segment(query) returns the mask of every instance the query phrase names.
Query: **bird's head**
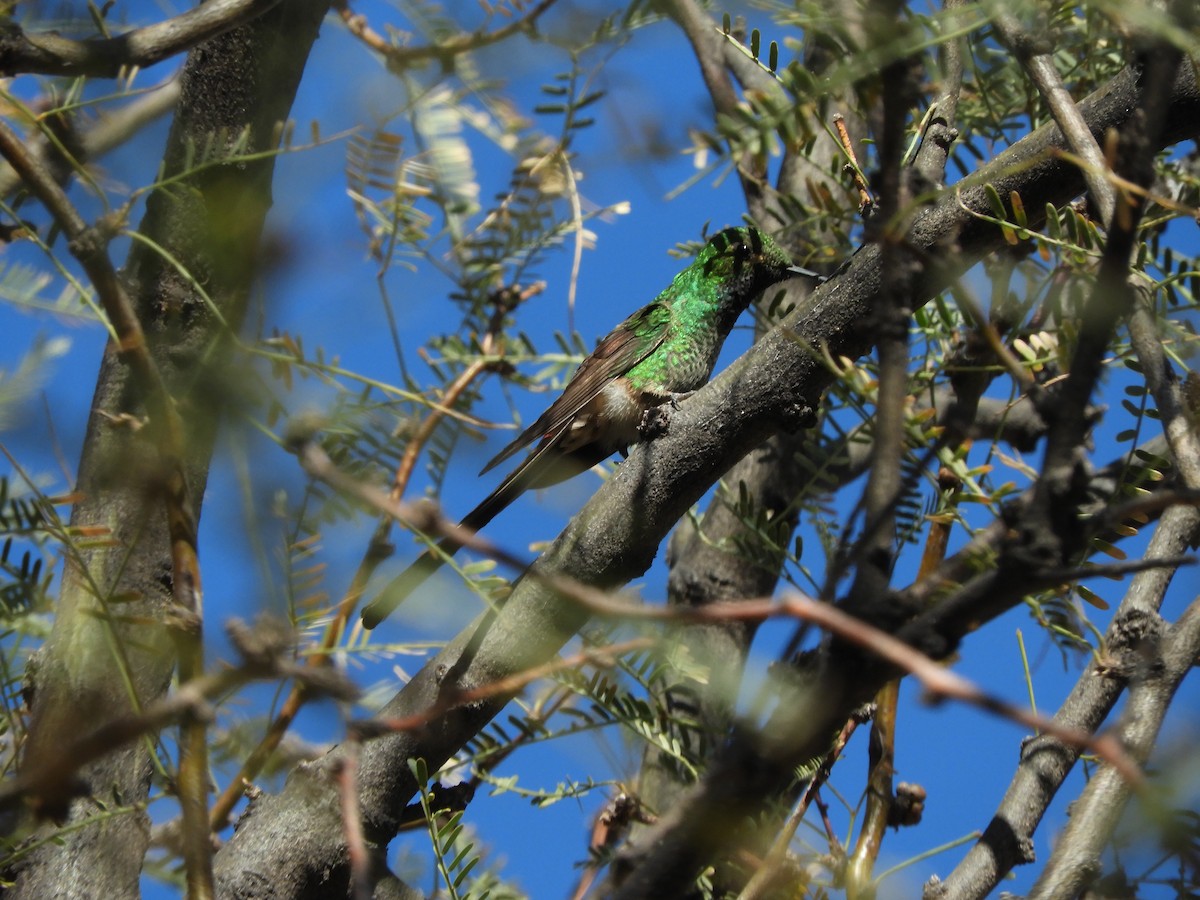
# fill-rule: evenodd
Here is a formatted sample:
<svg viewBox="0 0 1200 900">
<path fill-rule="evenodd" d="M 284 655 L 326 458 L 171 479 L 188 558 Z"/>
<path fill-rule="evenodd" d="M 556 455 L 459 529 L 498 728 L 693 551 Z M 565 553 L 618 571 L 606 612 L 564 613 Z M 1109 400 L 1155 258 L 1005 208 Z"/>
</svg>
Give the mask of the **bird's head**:
<svg viewBox="0 0 1200 900">
<path fill-rule="evenodd" d="M 723 288 L 722 292 L 729 300 L 743 308 L 755 297 L 770 286 L 805 270 L 796 269 L 785 251 L 767 234 L 754 227 L 740 226 L 725 229 L 712 236 L 698 255 L 695 264 L 700 267 L 705 278 L 718 282 Z"/>
</svg>

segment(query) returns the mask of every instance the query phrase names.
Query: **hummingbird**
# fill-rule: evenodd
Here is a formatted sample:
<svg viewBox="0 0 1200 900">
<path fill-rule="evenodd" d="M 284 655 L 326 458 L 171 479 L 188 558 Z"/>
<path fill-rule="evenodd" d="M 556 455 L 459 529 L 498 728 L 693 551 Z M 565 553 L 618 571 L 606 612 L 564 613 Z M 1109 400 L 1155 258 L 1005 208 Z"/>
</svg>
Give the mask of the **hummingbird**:
<svg viewBox="0 0 1200 900">
<path fill-rule="evenodd" d="M 727 228 L 712 236 L 694 259 L 653 301 L 628 317 L 602 340 L 582 362 L 556 401 L 483 467 L 481 476 L 537 441 L 533 450 L 485 499 L 462 519 L 459 527 L 477 532 L 526 490 L 550 486 L 588 470 L 614 453 L 651 436 L 663 404 L 675 404 L 707 382 L 724 341 L 739 316 L 765 289 L 794 275 L 815 275 L 796 266 L 770 236 L 751 226 Z M 361 611 L 365 628 L 374 628 L 462 545 L 449 536 L 427 550 Z"/>
</svg>

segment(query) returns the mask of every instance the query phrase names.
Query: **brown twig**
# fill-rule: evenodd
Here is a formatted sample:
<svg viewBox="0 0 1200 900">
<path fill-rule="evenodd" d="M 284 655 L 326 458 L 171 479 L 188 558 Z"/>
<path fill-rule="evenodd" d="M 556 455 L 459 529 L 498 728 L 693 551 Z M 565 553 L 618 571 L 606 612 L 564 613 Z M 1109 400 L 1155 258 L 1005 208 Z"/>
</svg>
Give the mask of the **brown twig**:
<svg viewBox="0 0 1200 900">
<path fill-rule="evenodd" d="M 192 680 L 182 685 L 172 694 L 148 707 L 140 714 L 110 721 L 72 742 L 56 755 L 25 766 L 18 775 L 0 787 L 0 809 L 9 808 L 22 799 L 29 800 L 37 808 L 53 809 L 59 805 L 71 788 L 73 774 L 82 766 L 137 738 L 177 723 L 186 716 L 203 717 L 209 714 L 208 700 L 221 695 L 243 683 L 247 679 L 237 670 L 232 669 Z"/>
<path fill-rule="evenodd" d="M 694 0 L 672 0 L 667 5 L 668 14 L 677 22 L 691 44 L 717 117 L 735 116 L 738 105 L 738 98 L 725 61 L 725 38 L 713 28 L 711 17 Z M 765 160 L 755 158 L 753 153 L 746 151 L 734 163 L 751 217 L 761 222 L 764 218 L 764 188 L 766 176 Z"/>
<path fill-rule="evenodd" d="M 505 550 L 470 529 L 460 527 L 425 504 L 413 504 L 391 499 L 390 494 L 372 485 L 363 483 L 341 471 L 320 447 L 303 435 L 291 440 L 302 467 L 309 475 L 415 529 L 442 537 L 451 537 L 462 546 L 491 557 L 518 571 L 524 571 L 528 562 L 515 554 Z"/>
<path fill-rule="evenodd" d="M 571 900 L 584 900 L 599 875 L 601 854 L 619 843 L 635 822 L 649 824 L 655 822 L 655 817 L 643 808 L 640 798 L 622 789 L 595 818 L 591 832 L 588 849 L 590 857 L 571 896 Z"/>
<path fill-rule="evenodd" d="M 816 806 L 821 817 L 822 823 L 830 850 L 830 856 L 839 868 L 845 857 L 845 851 L 838 838 L 830 817 L 828 804 L 824 802 L 819 790 L 813 792 L 813 801 Z"/>
<path fill-rule="evenodd" d="M 118 108 L 104 111 L 90 126 L 76 133 L 76 157 L 70 160 L 64 159 L 63 148 L 51 141 L 45 132 L 31 134 L 27 142 L 33 155 L 46 163 L 48 169 L 58 174 L 52 162 L 56 157 L 64 163 L 60 176 L 63 181 L 76 170 L 75 166 L 88 162 L 126 142 L 147 125 L 173 109 L 179 99 L 180 83 L 177 75 L 173 75 L 160 84 L 141 91 L 138 97 Z M 6 196 L 20 185 L 21 178 L 9 164 L 0 164 L 0 196 Z"/>
<path fill-rule="evenodd" d="M 955 300 L 969 315 L 973 320 L 976 330 L 996 359 L 1025 394 L 1039 388 L 1038 383 L 1032 374 L 1013 353 L 1005 343 L 994 323 L 990 321 L 980 305 L 966 287 L 960 283 L 954 289 Z"/>
<path fill-rule="evenodd" d="M 466 389 L 492 365 L 486 358 L 492 352 L 493 334 L 488 334 L 484 340 L 481 351 L 481 357 L 471 362 L 445 390 L 440 401 L 441 409 L 432 409 L 408 441 L 393 478 L 389 496 L 394 500 L 399 500 L 404 494 L 421 453 L 433 433 L 444 417 L 442 409 L 450 409 Z"/>
<path fill-rule="evenodd" d="M 894 798 L 893 780 L 900 680 L 892 679 L 877 692 L 875 699 L 876 712 L 872 722 L 872 754 L 866 794 L 866 808 L 857 843 L 849 863 L 847 879 L 853 879 L 861 892 L 869 892 L 868 885 L 888 826 L 891 821 Z M 945 559 L 952 522 L 950 518 L 934 517 L 931 522 L 919 569 L 918 579 L 928 577 Z M 946 491 L 953 497 L 953 491 Z"/>
<path fill-rule="evenodd" d="M 833 765 L 837 762 L 858 725 L 865 721 L 865 717 L 855 715 L 847 720 L 837 738 L 809 783 L 802 798 L 788 818 L 764 860 L 738 896 L 738 900 L 757 900 L 768 895 L 774 880 L 785 862 L 789 845 L 814 799 L 818 797 L 820 788 L 829 778 Z"/>
<path fill-rule="evenodd" d="M 282 741 L 302 708 L 314 694 L 305 680 L 297 680 L 263 737 L 243 762 L 236 776 L 229 781 L 208 812 L 209 828 L 215 833 L 226 827 L 236 805 Z M 344 632 L 345 628 L 375 568 L 387 555 L 379 549 L 384 541 L 373 538 L 357 568 L 332 620 L 325 627 L 318 649 L 306 655 L 304 665 L 307 669 L 315 671 L 328 665 L 329 656 Z"/>
<path fill-rule="evenodd" d="M 311 673 L 290 658 L 290 632 L 269 628 L 269 621 L 251 628 L 234 619 L 227 627 L 231 641 L 242 657 L 240 663 L 184 682 L 175 691 L 150 705 L 139 713 L 112 720 L 86 733 L 62 748 L 60 752 L 25 766 L 19 774 L 0 787 L 0 809 L 11 807 L 17 800 L 33 798 L 41 806 L 53 805 L 71 785 L 71 774 L 87 763 L 133 740 L 189 718 L 206 719 L 212 717 L 209 701 L 224 696 L 250 681 L 295 678 L 304 679 L 312 691 L 346 700 L 352 699 L 354 689 L 339 677 Z"/>
<path fill-rule="evenodd" d="M 1049 541 L 1067 545 L 1060 533 L 1053 533 L 1061 511 L 1073 505 L 1071 486 L 1079 465 L 1079 447 L 1088 432 L 1087 410 L 1092 393 L 1102 375 L 1111 338 L 1123 319 L 1136 309 L 1134 293 L 1127 280 L 1138 239 L 1138 227 L 1146 206 L 1144 198 L 1126 190 L 1116 195 L 1114 211 L 1107 225 L 1107 237 L 1095 283 L 1080 318 L 1081 326 L 1070 364 L 1069 374 L 1060 391 L 1056 415 L 1050 423 L 1041 478 L 1036 482 L 1034 527 L 1043 527 L 1036 519 L 1044 520 Z M 1126 153 L 1118 175 L 1146 189 L 1154 180 L 1154 144 L 1166 122 L 1167 92 L 1177 70 L 1181 54 L 1178 48 L 1165 43 L 1146 53 L 1138 115 L 1132 118 L 1119 138 Z"/>
<path fill-rule="evenodd" d="M 394 500 L 398 500 L 403 496 L 421 453 L 448 410 L 452 409 L 465 390 L 484 373 L 495 367 L 495 362 L 489 359 L 496 350 L 503 325 L 503 319 L 508 310 L 508 303 L 497 302 L 495 311 L 488 325 L 488 329 L 481 342 L 480 357 L 467 366 L 445 390 L 438 405 L 433 407 L 406 444 L 404 453 L 393 480 L 390 496 Z M 544 283 L 539 282 L 519 291 L 515 288 L 517 304 L 523 303 L 543 290 Z"/>
<path fill-rule="evenodd" d="M 845 124 L 844 116 L 840 113 L 835 113 L 831 119 L 837 132 L 839 141 L 845 154 L 850 161 L 843 168 L 852 178 L 859 195 L 859 211 L 861 215 L 874 206 L 874 201 L 862 171 L 853 145 L 853 141 Z"/>
<path fill-rule="evenodd" d="M 358 741 L 352 736 L 346 745 L 347 752 L 342 756 L 333 774 L 336 779 L 341 806 L 343 828 L 350 864 L 353 900 L 370 900 L 373 890 L 370 859 L 363 832 L 358 796 L 357 778 L 358 768 Z"/>
<path fill-rule="evenodd" d="M 827 604 L 794 595 L 778 603 L 767 600 L 712 604 L 702 607 L 659 608 L 637 605 L 614 599 L 606 593 L 562 576 L 544 577 L 533 570 L 533 577 L 539 577 L 565 597 L 599 615 L 622 618 L 682 622 L 762 621 L 781 615 L 812 623 L 875 652 L 889 663 L 918 678 L 929 692 L 939 697 L 970 703 L 1056 736 L 1067 743 L 1087 748 L 1106 759 L 1134 783 L 1141 784 L 1140 771 L 1111 739 L 1069 729 L 1036 714 L 993 697 L 896 638 Z M 309 442 L 300 444 L 297 451 L 307 472 L 341 490 L 357 497 L 402 520 L 420 524 L 422 529 L 452 536 L 465 545 L 516 568 L 524 568 L 523 561 L 470 531 L 442 521 L 429 522 L 429 514 L 404 503 L 394 502 L 381 490 L 362 484 L 339 471 L 321 449 Z M 412 728 L 429 721 L 430 711 L 399 721 L 398 728 Z M 505 691 L 489 685 L 485 696 L 495 696 Z M 527 673 L 520 673 L 518 687 L 532 680 Z M 454 706 L 467 701 L 458 697 Z M 466 695 L 472 700 L 483 698 Z"/>
<path fill-rule="evenodd" d="M 874 426 L 876 438 L 861 503 L 865 519 L 861 535 L 848 560 L 856 565 L 848 601 L 857 610 L 869 610 L 878 597 L 887 594 L 895 553 L 896 509 L 905 491 L 902 461 L 905 451 L 906 403 L 909 381 L 909 323 L 913 301 L 910 287 L 923 264 L 905 249 L 903 212 L 912 197 L 906 179 L 903 144 L 905 119 L 917 94 L 914 60 L 901 58 L 889 63 L 882 73 L 882 120 L 878 135 L 880 164 L 878 212 L 879 222 L 868 222 L 868 233 L 881 247 L 882 298 L 873 314 L 879 375 Z M 846 870 L 846 892 L 851 900 L 868 895 L 874 862 L 884 830 L 892 792 L 891 754 L 893 749 L 898 680 L 893 678 L 876 693 L 877 710 L 872 732 L 883 752 L 872 763 L 868 787 L 868 816 Z M 886 41 L 885 31 L 892 22 L 899 28 L 899 6 L 889 0 L 875 0 L 866 7 L 875 20 L 869 32 L 875 41 Z"/>
<path fill-rule="evenodd" d="M 635 620 L 697 622 L 765 621 L 772 618 L 786 617 L 811 623 L 836 636 L 869 650 L 891 665 L 916 678 L 933 698 L 957 700 L 995 713 L 1034 730 L 1052 734 L 1065 742 L 1092 751 L 1118 770 L 1137 787 L 1145 781 L 1139 767 L 1110 736 L 1090 734 L 1064 726 L 1047 717 L 994 696 L 893 636 L 828 604 L 792 593 L 777 601 L 768 599 L 716 603 L 696 608 L 666 608 L 635 605 L 592 593 L 587 596 L 573 595 L 572 600 L 584 603 L 591 612 L 608 617 Z"/>
<path fill-rule="evenodd" d="M 263 737 L 243 762 L 236 776 L 229 781 L 208 812 L 209 826 L 214 833 L 227 826 L 234 808 L 285 736 L 310 696 L 303 682 L 296 682 Z M 492 354 L 501 317 L 499 310 L 482 344 L 481 358 L 470 364 L 446 389 L 439 405 L 432 408 L 408 443 L 396 471 L 387 497 L 391 504 L 397 504 L 404 493 L 420 453 L 436 428 L 461 395 L 491 364 L 486 358 Z M 306 666 L 317 667 L 327 665 L 330 654 L 344 633 L 375 569 L 389 555 L 388 536 L 395 517 L 382 509 L 384 515 L 374 532 L 331 621 L 325 627 L 317 651 L 306 655 Z"/>
<path fill-rule="evenodd" d="M 572 656 L 555 660 L 465 691 L 444 692 L 437 702 L 422 712 L 399 718 L 378 718 L 358 723 L 365 737 L 400 731 L 410 731 L 424 727 L 452 709 L 497 697 L 513 695 L 528 685 L 560 671 L 591 665 L 610 668 L 616 656 L 654 647 L 659 641 L 651 638 L 636 638 L 615 644 L 584 650 Z"/>
<path fill-rule="evenodd" d="M 538 18 L 554 4 L 557 0 L 541 0 L 527 14 L 503 27 L 492 31 L 478 30 L 469 34 L 459 35 L 443 43 L 413 47 L 396 46 L 370 27 L 364 15 L 354 13 L 350 10 L 348 0 L 338 0 L 332 5 L 351 34 L 363 41 L 370 49 L 384 56 L 391 65 L 398 67 L 429 60 L 445 60 L 457 55 L 479 49 L 504 40 L 516 33 L 532 29 Z"/>
</svg>

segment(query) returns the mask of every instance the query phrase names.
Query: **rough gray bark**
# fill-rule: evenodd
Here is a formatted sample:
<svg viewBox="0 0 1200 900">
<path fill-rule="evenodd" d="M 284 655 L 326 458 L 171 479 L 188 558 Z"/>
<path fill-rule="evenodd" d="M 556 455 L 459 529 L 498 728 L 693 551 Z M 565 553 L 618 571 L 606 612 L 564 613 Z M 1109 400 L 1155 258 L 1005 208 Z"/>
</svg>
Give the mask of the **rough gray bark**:
<svg viewBox="0 0 1200 900">
<path fill-rule="evenodd" d="M 85 725 L 93 726 L 127 714 L 165 692 L 175 663 L 169 629 L 171 564 L 163 502 L 156 483 L 154 449 L 146 433 L 114 424 L 114 416 L 144 414 L 117 348 L 110 344 L 103 355 L 76 485 L 83 497 L 73 510 L 72 525 L 110 528 L 112 545 L 84 552 L 66 568 L 54 629 L 29 672 L 32 717 L 25 761 L 55 753 Z M 182 74 L 181 99 L 167 145 L 164 173 L 181 173 L 190 147 L 201 147 L 220 131 L 229 142 L 249 127 L 252 148 L 267 149 L 277 140 L 276 124 L 286 119 L 312 43 L 328 4 L 306 0 L 278 7 L 270 14 L 197 46 Z M 150 786 L 151 762 L 144 742 L 135 742 L 82 769 L 60 797 L 48 798 L 51 813 L 65 814 L 71 826 L 58 841 L 46 843 L 24 861 L 11 897 L 135 897 L 148 841 L 148 819 L 142 808 Z M 270 201 L 273 158 L 256 162 L 217 166 L 150 196 L 141 232 L 168 250 L 204 287 L 226 321 L 237 328 L 257 269 L 259 238 Z M 155 360 L 188 425 L 188 482 L 194 498 L 202 498 L 220 409 L 227 399 L 220 347 L 227 336 L 190 281 L 136 242 L 125 272 Z M 98 815 L 113 806 L 122 810 L 117 815 Z"/>
<path fill-rule="evenodd" d="M 830 377 L 821 362 L 805 348 L 825 341 L 831 353 L 857 358 L 872 345 L 868 314 L 879 292 L 878 250 L 871 246 L 859 251 L 839 277 L 817 290 L 811 304 L 792 313 L 763 340 L 675 412 L 666 435 L 634 449 L 616 476 L 604 485 L 535 566 L 543 574 L 561 573 L 602 589 L 615 588 L 644 573 L 667 531 L 726 470 L 779 430 L 800 426 Z M 217 857 L 216 870 L 224 893 L 239 897 L 310 897 L 330 895 L 347 885 L 346 852 L 331 773 L 348 751 L 342 747 L 293 773 L 281 793 L 261 799 Z M 961 195 L 948 197 L 919 215 L 909 233 L 911 245 L 942 260 L 942 267 L 926 272 L 916 294 L 925 299 L 1005 241 L 999 230 L 972 217 L 966 210 L 988 210 L 982 184 L 992 182 L 1002 198 L 1017 190 L 1031 212 L 1068 202 L 1083 189 L 1078 169 L 1048 151 L 1064 144 L 1054 127 L 1043 127 L 1013 146 L 962 186 Z M 417 674 L 381 713 L 396 718 L 424 711 L 442 695 L 488 683 L 543 662 L 588 619 L 586 611 L 528 576 L 479 636 L 477 620 Z M 381 852 L 416 789 L 405 760 L 421 756 L 433 770 L 504 707 L 504 696 L 458 707 L 418 732 L 396 733 L 364 744 L 359 755 L 360 802 L 367 836 Z M 812 715 L 812 747 L 827 738 L 828 722 L 843 723 L 851 709 L 891 674 L 883 667 L 856 669 L 849 663 L 829 675 L 837 678 L 819 710 L 797 708 L 797 715 Z M 1096 135 L 1123 124 L 1137 104 L 1138 74 L 1129 69 L 1080 105 L 1085 119 Z M 1200 127 L 1200 97 L 1190 67 L 1184 66 L 1172 90 L 1163 147 L 1195 135 Z M 945 620 L 920 619 L 904 637 L 948 650 L 969 624 L 953 614 Z M 729 760 L 729 788 L 748 788 L 745 799 L 778 783 L 767 772 L 758 780 Z M 630 896 L 668 896 L 679 883 L 667 873 L 664 881 L 650 879 L 630 886 Z M 981 608 L 981 616 L 993 615 L 1020 596 L 1015 592 Z M 692 872 L 694 847 L 682 846 L 677 868 Z M 811 746 L 797 746 L 788 751 L 812 757 Z"/>
</svg>

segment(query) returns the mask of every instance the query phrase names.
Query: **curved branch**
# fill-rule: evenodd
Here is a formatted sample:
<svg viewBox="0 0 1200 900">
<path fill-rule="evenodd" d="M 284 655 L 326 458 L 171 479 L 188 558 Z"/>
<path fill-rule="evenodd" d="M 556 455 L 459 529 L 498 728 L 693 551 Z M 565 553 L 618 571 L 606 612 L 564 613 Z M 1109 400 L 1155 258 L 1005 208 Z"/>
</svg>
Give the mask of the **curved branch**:
<svg viewBox="0 0 1200 900">
<path fill-rule="evenodd" d="M 178 16 L 111 38 L 76 40 L 53 33 L 28 33 L 12 22 L 0 27 L 0 74 L 7 76 L 26 73 L 116 78 L 123 69 L 153 65 L 264 13 L 276 5 L 280 0 L 210 0 Z"/>
<path fill-rule="evenodd" d="M 352 13 L 346 0 L 339 0 L 334 7 L 348 30 L 375 51 L 383 55 L 393 67 L 399 67 L 431 60 L 448 60 L 457 55 L 486 47 L 502 41 L 519 32 L 532 29 L 538 18 L 554 4 L 557 0 L 541 0 L 528 13 L 503 27 L 492 31 L 478 30 L 472 33 L 459 35 L 442 43 L 416 47 L 398 46 L 393 44 L 369 26 L 364 15 Z"/>
</svg>

